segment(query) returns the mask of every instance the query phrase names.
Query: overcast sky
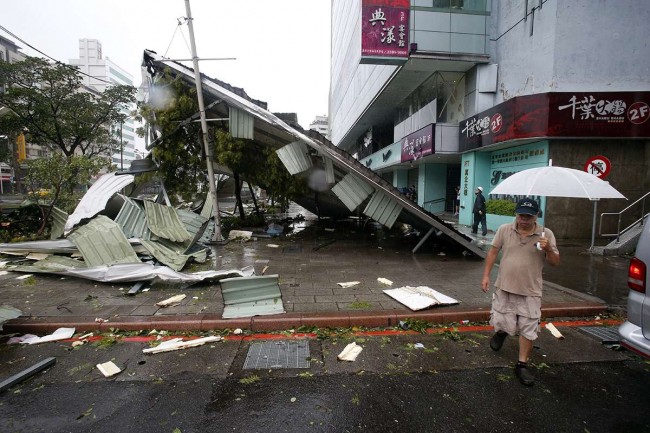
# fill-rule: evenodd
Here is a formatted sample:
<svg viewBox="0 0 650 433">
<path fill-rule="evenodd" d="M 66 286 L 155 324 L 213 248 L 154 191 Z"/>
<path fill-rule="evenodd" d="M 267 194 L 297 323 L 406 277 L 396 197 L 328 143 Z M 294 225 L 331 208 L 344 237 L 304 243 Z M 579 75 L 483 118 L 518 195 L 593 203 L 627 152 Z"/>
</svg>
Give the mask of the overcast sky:
<svg viewBox="0 0 650 433">
<path fill-rule="evenodd" d="M 250 97 L 267 102 L 271 112 L 297 112 L 300 124 L 306 129 L 316 115 L 327 115 L 328 105 L 330 49 L 330 0 L 190 0 L 198 57 L 203 58 L 236 57 L 238 60 L 200 61 L 201 72 L 244 89 Z M 140 65 L 143 49 L 149 49 L 171 58 L 191 58 L 187 25 L 178 26 L 178 18 L 186 16 L 185 0 L 16 0 L 0 2 L 0 24 L 30 45 L 56 59 L 65 62 L 78 57 L 78 38 L 100 39 L 104 56 L 134 75 L 134 86 L 141 83 Z M 39 55 L 21 42 L 15 41 L 27 55 Z M 12 36 L 0 30 L 1 36 L 14 40 Z"/>
</svg>

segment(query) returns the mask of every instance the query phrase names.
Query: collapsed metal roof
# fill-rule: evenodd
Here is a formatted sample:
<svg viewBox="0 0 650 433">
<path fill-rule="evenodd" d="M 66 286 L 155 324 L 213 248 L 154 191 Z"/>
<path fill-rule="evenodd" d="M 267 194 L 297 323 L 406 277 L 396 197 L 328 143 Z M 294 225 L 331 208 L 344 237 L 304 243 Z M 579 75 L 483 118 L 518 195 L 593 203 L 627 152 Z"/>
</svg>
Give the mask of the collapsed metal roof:
<svg viewBox="0 0 650 433">
<path fill-rule="evenodd" d="M 338 148 L 315 131 L 303 132 L 292 127 L 245 95 L 240 96 L 215 79 L 202 75 L 201 86 L 206 104 L 206 112 L 217 118 L 228 118 L 230 132 L 234 137 L 247 138 L 266 145 L 273 146 L 289 172 L 297 175 L 322 170 L 328 183 L 327 187 L 319 191 L 317 203 L 313 193 L 296 201 L 302 206 L 322 216 L 342 217 L 354 214 L 357 208 L 364 205 L 363 213 L 390 228 L 395 221 L 404 222 L 425 231 L 426 235 L 414 251 L 432 234 L 439 236 L 443 235 L 480 257 L 484 258 L 486 253 L 476 242 L 436 216 L 409 200 L 401 192 L 346 152 Z M 156 83 L 165 69 L 192 88 L 196 87 L 193 69 L 165 58 L 150 50 L 145 50 L 143 56 L 143 81 L 149 86 L 147 92 L 150 96 L 156 93 Z"/>
</svg>

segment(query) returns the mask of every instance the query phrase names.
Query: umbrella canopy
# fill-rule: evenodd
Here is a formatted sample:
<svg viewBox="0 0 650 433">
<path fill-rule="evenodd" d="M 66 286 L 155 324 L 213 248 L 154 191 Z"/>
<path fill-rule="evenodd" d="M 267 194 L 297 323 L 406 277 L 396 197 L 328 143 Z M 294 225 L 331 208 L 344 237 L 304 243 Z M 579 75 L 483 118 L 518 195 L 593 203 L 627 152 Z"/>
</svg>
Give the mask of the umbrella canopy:
<svg viewBox="0 0 650 433">
<path fill-rule="evenodd" d="M 523 170 L 505 179 L 491 191 L 489 195 L 516 195 L 585 198 L 592 200 L 608 198 L 626 198 L 608 183 L 593 175 L 583 171 L 557 166 L 546 166 Z"/>
</svg>

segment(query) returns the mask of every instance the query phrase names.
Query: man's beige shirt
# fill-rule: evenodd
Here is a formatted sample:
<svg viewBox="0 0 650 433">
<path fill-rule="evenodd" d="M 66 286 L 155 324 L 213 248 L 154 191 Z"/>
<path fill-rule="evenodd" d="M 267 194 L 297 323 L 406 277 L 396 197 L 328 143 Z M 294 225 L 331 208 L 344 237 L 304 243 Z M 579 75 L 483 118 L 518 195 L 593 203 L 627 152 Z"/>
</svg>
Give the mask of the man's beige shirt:
<svg viewBox="0 0 650 433">
<path fill-rule="evenodd" d="M 502 257 L 500 261 L 498 274 L 495 286 L 506 292 L 527 296 L 542 296 L 542 272 L 547 252 L 537 250 L 536 245 L 541 235 L 542 227 L 536 224 L 534 232 L 522 240 L 516 228 L 516 222 L 501 225 L 498 229 L 492 243 L 492 247 L 501 249 Z M 553 232 L 547 228 L 544 228 L 544 234 L 554 252 L 558 253 L 556 242 Z"/>
</svg>

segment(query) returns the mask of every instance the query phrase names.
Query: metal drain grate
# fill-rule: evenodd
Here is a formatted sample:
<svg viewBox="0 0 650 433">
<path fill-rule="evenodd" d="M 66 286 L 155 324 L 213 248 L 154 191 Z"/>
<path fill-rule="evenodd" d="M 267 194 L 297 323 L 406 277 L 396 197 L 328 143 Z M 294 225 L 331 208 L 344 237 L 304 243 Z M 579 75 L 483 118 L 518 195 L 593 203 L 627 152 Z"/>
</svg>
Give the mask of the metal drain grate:
<svg viewBox="0 0 650 433">
<path fill-rule="evenodd" d="M 586 333 L 596 337 L 601 340 L 602 344 L 615 344 L 619 343 L 620 337 L 618 333 L 618 327 L 608 326 L 591 326 L 589 327 L 579 327 L 578 329 Z"/>
<path fill-rule="evenodd" d="M 268 369 L 291 368 L 310 368 L 310 359 L 309 342 L 306 340 L 299 341 L 275 341 L 258 343 L 254 343 L 250 346 L 243 369 Z"/>
</svg>

